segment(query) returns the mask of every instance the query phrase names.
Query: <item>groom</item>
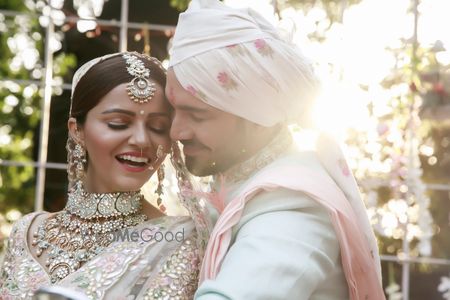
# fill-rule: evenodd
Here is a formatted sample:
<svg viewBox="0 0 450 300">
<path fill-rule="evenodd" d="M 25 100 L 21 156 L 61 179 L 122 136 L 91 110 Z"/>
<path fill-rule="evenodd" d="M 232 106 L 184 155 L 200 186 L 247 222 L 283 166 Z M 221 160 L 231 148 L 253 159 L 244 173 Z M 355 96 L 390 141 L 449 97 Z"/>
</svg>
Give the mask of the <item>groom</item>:
<svg viewBox="0 0 450 300">
<path fill-rule="evenodd" d="M 193 0 L 188 10 L 180 16 L 171 51 L 170 67 L 167 74 L 166 94 L 175 112 L 170 136 L 182 143 L 188 169 L 196 176 L 214 175 L 214 187 L 218 195 L 212 203 L 218 216 L 203 260 L 196 299 L 384 299 L 381 283 L 380 265 L 376 242 L 355 183 L 338 148 L 328 138 L 320 138 L 317 152 L 300 152 L 295 146 L 286 125 L 300 122 L 305 119 L 316 90 L 317 82 L 311 66 L 295 46 L 283 40 L 273 26 L 251 9 L 236 10 L 228 7 L 216 0 Z"/>
</svg>

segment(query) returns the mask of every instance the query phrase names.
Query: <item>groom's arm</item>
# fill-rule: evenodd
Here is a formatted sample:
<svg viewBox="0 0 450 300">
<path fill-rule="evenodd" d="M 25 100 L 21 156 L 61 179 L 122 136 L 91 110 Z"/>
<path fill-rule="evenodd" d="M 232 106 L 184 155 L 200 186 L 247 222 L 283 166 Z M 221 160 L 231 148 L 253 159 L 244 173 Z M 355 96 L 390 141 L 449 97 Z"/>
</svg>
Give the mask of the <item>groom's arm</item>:
<svg viewBox="0 0 450 300">
<path fill-rule="evenodd" d="M 201 284 L 195 296 L 195 300 L 252 299 L 309 299 L 319 286 L 326 284 L 326 277 L 340 269 L 339 245 L 327 212 L 314 201 L 299 193 L 290 193 L 290 199 L 282 198 L 272 199 L 275 192 L 260 196 L 250 201 L 257 201 L 256 209 L 260 212 L 256 214 L 251 210 L 246 212 L 244 217 L 245 223 L 241 225 L 237 233 L 236 238 L 225 257 L 219 273 L 215 280 L 207 280 Z M 280 203 L 298 204 L 298 208 L 289 210 L 275 210 Z M 337 294 L 335 299 L 339 299 L 339 288 L 346 295 L 346 286 L 345 281 L 337 289 Z M 264 211 L 260 209 L 265 206 L 272 206 L 273 211 Z M 280 193 L 284 198 L 287 193 Z"/>
</svg>

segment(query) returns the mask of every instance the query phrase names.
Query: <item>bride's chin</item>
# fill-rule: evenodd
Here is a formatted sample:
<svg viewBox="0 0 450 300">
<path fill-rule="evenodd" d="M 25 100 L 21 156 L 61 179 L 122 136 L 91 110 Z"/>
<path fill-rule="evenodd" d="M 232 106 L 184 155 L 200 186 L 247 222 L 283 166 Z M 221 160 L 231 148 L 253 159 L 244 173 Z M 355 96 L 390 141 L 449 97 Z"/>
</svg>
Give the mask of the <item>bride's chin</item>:
<svg viewBox="0 0 450 300">
<path fill-rule="evenodd" d="M 145 180 L 130 180 L 122 179 L 116 186 L 116 192 L 124 192 L 135 191 L 139 191 L 149 179 Z"/>
</svg>

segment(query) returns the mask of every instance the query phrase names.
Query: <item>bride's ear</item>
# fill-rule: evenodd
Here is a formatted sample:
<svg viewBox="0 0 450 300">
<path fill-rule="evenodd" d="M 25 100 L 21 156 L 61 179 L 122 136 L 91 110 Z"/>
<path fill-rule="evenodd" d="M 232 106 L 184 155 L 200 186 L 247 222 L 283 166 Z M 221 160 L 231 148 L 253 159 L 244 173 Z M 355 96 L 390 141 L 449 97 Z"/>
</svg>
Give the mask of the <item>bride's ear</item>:
<svg viewBox="0 0 450 300">
<path fill-rule="evenodd" d="M 84 134 L 82 126 L 80 126 L 75 118 L 71 117 L 68 121 L 68 133 L 69 135 L 74 141 L 82 146 L 84 146 Z"/>
</svg>

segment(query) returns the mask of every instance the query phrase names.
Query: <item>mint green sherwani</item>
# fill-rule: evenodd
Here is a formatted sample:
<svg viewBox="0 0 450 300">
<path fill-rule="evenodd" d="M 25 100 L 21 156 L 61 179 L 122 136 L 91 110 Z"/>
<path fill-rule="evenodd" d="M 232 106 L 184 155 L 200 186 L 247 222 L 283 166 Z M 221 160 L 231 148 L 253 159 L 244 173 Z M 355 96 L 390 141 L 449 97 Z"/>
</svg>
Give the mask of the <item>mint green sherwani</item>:
<svg viewBox="0 0 450 300">
<path fill-rule="evenodd" d="M 349 299 L 348 289 L 341 263 L 339 243 L 327 212 L 322 206 L 302 193 L 285 189 L 278 189 L 260 193 L 247 203 L 240 222 L 232 230 L 232 242 L 225 257 L 216 280 L 207 280 L 200 285 L 195 296 L 196 300 L 228 299 L 245 300 L 260 299 L 313 299 L 317 300 L 336 299 Z M 292 146 L 278 155 L 263 168 L 270 168 L 279 164 L 302 164 L 326 175 L 314 152 L 300 152 Z M 226 204 L 242 191 L 251 178 L 261 170 L 257 170 L 244 179 L 226 185 Z M 250 160 L 258 160 L 265 155 L 260 154 Z M 268 146 L 263 152 L 272 153 Z"/>
</svg>

